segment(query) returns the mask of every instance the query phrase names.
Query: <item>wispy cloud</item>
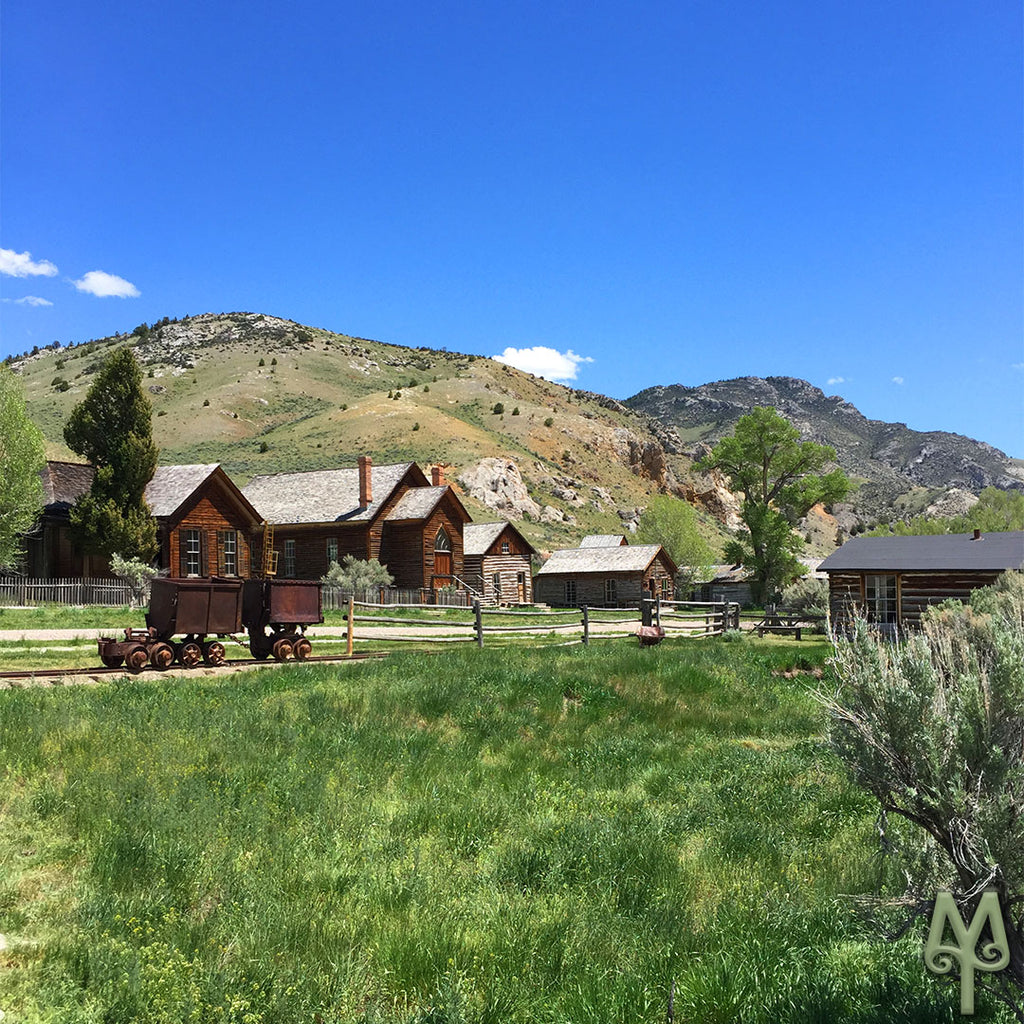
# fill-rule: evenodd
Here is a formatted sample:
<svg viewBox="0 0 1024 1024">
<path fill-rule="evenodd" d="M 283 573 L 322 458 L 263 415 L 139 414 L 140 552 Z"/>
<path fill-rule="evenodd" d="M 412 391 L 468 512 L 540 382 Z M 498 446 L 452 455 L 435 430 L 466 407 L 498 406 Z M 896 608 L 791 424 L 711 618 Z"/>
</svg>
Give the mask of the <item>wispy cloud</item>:
<svg viewBox="0 0 1024 1024">
<path fill-rule="evenodd" d="M 847 380 L 841 376 L 835 376 L 837 377 L 832 377 L 827 380 L 827 386 L 844 383 Z"/>
<path fill-rule="evenodd" d="M 121 277 L 98 270 L 88 272 L 80 279 L 72 282 L 78 290 L 100 297 L 137 297 L 141 294 L 135 285 Z"/>
<path fill-rule="evenodd" d="M 8 303 L 32 306 L 37 307 L 46 307 L 54 305 L 51 301 L 41 297 L 29 295 L 24 297 L 15 299 L 3 298 L 3 302 Z"/>
<path fill-rule="evenodd" d="M 592 363 L 594 358 L 578 355 L 570 349 L 563 353 L 547 346 L 534 346 L 529 348 L 521 348 L 507 347 L 502 354 L 493 356 L 494 360 L 514 367 L 524 372 L 531 373 L 552 381 L 576 380 L 580 363 Z"/>
<path fill-rule="evenodd" d="M 1017 363 L 1011 364 L 1011 368 L 1015 370 L 1024 370 L 1024 362 Z"/>
<path fill-rule="evenodd" d="M 904 382 L 904 378 L 901 376 L 894 376 L 891 378 L 891 382 L 901 386 Z"/>
<path fill-rule="evenodd" d="M 30 252 L 18 253 L 13 250 L 0 248 L 0 274 L 16 277 L 43 276 L 55 276 L 58 272 L 57 266 L 47 260 L 33 261 Z"/>
</svg>

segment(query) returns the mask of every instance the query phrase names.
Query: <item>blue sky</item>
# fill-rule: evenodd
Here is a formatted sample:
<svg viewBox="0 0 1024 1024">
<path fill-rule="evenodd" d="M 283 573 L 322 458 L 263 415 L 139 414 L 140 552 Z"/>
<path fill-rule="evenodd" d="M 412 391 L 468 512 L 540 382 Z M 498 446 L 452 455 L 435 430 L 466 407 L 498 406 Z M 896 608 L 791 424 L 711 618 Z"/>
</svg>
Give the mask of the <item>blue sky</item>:
<svg viewBox="0 0 1024 1024">
<path fill-rule="evenodd" d="M 568 383 L 623 398 L 653 384 L 694 384 L 748 374 L 798 376 L 854 402 L 868 416 L 968 434 L 1024 457 L 1024 202 L 1022 198 L 1022 13 L 1018 2 L 714 2 L 357 3 L 81 3 L 3 4 L 0 61 L 0 354 L 121 331 L 168 316 L 246 309 L 384 341 L 509 357 L 526 368 L 576 375 Z"/>
</svg>

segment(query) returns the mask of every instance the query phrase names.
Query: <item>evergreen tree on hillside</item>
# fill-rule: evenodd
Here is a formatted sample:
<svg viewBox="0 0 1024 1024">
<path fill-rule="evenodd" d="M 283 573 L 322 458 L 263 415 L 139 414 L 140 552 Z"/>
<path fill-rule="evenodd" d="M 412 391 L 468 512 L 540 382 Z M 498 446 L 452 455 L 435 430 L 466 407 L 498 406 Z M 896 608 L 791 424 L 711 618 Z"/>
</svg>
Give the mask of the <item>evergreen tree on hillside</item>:
<svg viewBox="0 0 1024 1024">
<path fill-rule="evenodd" d="M 157 551 L 156 525 L 142 495 L 157 466 L 157 450 L 151 435 L 151 405 L 142 388 L 142 374 L 132 350 L 123 347 L 106 360 L 84 400 L 73 409 L 63 434 L 70 449 L 84 458 L 97 470 L 91 488 L 71 510 L 72 537 L 84 552 L 150 560 Z"/>
<path fill-rule="evenodd" d="M 7 366 L 0 365 L 0 569 L 16 567 L 21 554 L 21 537 L 33 524 L 43 505 L 43 492 L 40 474 L 44 464 L 44 447 L 40 430 L 28 419 L 19 381 Z"/>
</svg>

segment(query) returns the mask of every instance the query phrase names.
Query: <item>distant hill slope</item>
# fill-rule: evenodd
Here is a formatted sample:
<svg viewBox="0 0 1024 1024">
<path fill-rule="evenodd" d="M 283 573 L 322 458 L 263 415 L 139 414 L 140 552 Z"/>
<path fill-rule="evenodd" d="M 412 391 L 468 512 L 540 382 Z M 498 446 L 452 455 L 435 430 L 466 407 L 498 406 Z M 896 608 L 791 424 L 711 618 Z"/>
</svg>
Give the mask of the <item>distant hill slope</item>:
<svg viewBox="0 0 1024 1024">
<path fill-rule="evenodd" d="M 62 428 L 72 407 L 81 400 L 102 360 L 120 345 L 135 348 L 154 409 L 154 433 L 162 462 L 220 462 L 240 485 L 256 474 L 354 465 L 357 455 L 369 452 L 378 463 L 415 460 L 423 464 L 446 462 L 448 480 L 461 483 L 465 502 L 477 521 L 511 517 L 539 550 L 575 544 L 584 533 L 616 533 L 628 529 L 652 495 L 663 490 L 686 494 L 709 512 L 703 522 L 709 540 L 719 546 L 731 497 L 718 480 L 694 477 L 672 431 L 610 399 L 566 388 L 485 358 L 423 348 L 415 349 L 332 333 L 258 313 L 205 314 L 71 347 L 44 349 L 13 364 L 24 380 L 30 414 L 45 433 L 50 458 L 73 458 L 63 444 Z"/>
<path fill-rule="evenodd" d="M 913 430 L 902 424 L 868 419 L 851 404 L 838 396 L 830 396 L 805 381 L 788 377 L 744 377 L 691 387 L 676 385 L 651 387 L 626 400 L 624 404 L 676 429 L 681 438 L 692 446 L 701 441 L 712 443 L 731 432 L 736 421 L 754 406 L 774 406 L 801 431 L 802 437 L 834 446 L 840 465 L 861 484 L 851 504 L 860 517 L 875 517 L 921 510 L 942 492 L 952 489 L 976 493 L 985 487 L 1024 488 L 1024 473 L 1019 462 L 990 445 L 950 432 Z"/>
</svg>

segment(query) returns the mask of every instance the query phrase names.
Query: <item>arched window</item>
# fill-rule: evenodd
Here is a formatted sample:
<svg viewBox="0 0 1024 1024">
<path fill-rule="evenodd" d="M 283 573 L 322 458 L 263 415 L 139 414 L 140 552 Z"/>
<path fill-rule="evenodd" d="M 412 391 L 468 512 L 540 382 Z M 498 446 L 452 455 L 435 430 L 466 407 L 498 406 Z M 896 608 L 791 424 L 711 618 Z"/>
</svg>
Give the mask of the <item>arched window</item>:
<svg viewBox="0 0 1024 1024">
<path fill-rule="evenodd" d="M 435 539 L 434 552 L 451 552 L 451 542 L 449 537 L 444 528 L 440 528 L 437 533 Z"/>
</svg>

